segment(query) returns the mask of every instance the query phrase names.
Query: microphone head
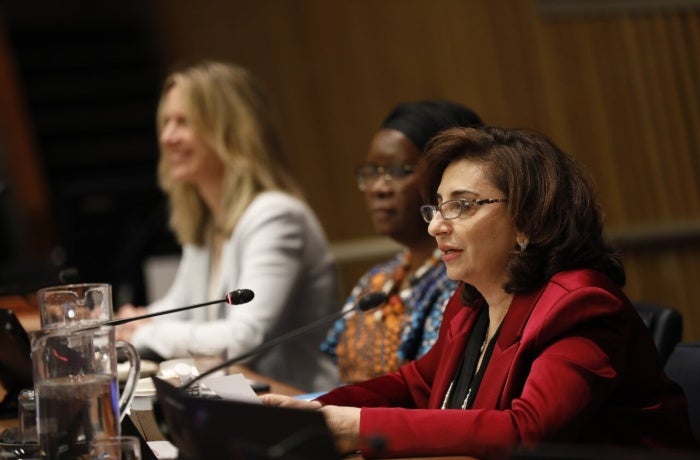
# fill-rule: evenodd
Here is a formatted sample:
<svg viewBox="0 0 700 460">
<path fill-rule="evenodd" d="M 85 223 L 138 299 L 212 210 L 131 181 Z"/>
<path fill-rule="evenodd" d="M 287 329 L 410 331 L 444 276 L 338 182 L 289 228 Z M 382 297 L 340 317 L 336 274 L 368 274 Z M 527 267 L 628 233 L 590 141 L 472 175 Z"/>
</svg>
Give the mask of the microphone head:
<svg viewBox="0 0 700 460">
<path fill-rule="evenodd" d="M 247 303 L 251 301 L 254 297 L 253 291 L 248 289 L 238 289 L 228 293 L 226 300 L 230 305 L 237 305 Z"/>
<path fill-rule="evenodd" d="M 61 269 L 58 275 L 59 281 L 63 284 L 74 284 L 80 282 L 80 277 L 78 269 L 73 267 Z"/>
<path fill-rule="evenodd" d="M 357 308 L 361 311 L 367 311 L 375 308 L 388 301 L 388 294 L 381 291 L 376 291 L 363 296 L 357 303 Z"/>
</svg>

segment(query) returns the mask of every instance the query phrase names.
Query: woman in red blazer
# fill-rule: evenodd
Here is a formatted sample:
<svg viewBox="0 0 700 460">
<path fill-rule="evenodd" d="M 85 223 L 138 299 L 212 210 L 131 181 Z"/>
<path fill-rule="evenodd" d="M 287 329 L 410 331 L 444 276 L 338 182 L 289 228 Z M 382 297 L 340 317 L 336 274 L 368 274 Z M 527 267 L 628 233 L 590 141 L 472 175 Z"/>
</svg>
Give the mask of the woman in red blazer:
<svg viewBox="0 0 700 460">
<path fill-rule="evenodd" d="M 442 253 L 449 278 L 464 281 L 446 309 L 438 341 L 427 355 L 389 374 L 354 385 L 338 388 L 310 403 L 274 395 L 261 397 L 266 404 L 323 410 L 341 451 L 361 450 L 365 457 L 465 455 L 487 458 L 505 455 L 514 445 L 544 443 L 610 444 L 682 449 L 697 448 L 689 426 L 686 401 L 681 388 L 665 377 L 650 333 L 621 289 L 626 277 L 620 259 L 603 241 L 601 208 L 596 204 L 593 183 L 581 166 L 540 133 L 487 127 L 449 129 L 433 139 L 420 171 L 424 181 L 424 197 L 436 204 L 422 206 L 421 212 Z"/>
</svg>

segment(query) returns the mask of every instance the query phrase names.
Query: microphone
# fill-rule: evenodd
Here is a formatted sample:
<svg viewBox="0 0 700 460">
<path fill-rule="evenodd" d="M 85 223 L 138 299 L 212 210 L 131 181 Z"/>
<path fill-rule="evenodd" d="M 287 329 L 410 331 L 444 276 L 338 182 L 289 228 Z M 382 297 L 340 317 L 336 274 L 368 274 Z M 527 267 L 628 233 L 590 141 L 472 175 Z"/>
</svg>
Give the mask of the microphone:
<svg viewBox="0 0 700 460">
<path fill-rule="evenodd" d="M 61 284 L 75 284 L 80 282 L 80 277 L 78 269 L 73 267 L 70 267 L 59 270 L 58 277 Z"/>
<path fill-rule="evenodd" d="M 225 298 L 193 305 L 141 315 L 127 318 L 123 318 L 105 321 L 96 325 L 91 325 L 88 329 L 104 326 L 114 326 L 143 319 L 182 311 L 225 302 L 231 305 L 238 305 L 250 302 L 254 297 L 253 291 L 248 289 L 240 289 L 229 292 Z"/>
<path fill-rule="evenodd" d="M 319 319 L 313 322 L 275 338 L 239 355 L 227 360 L 220 364 L 207 370 L 179 387 L 186 390 L 196 382 L 216 372 L 269 349 L 282 343 L 287 342 L 321 326 L 328 326 L 340 318 L 358 310 L 362 312 L 376 308 L 388 300 L 388 295 L 380 291 L 376 291 L 363 296 L 357 303 L 355 308 L 330 315 Z"/>
</svg>

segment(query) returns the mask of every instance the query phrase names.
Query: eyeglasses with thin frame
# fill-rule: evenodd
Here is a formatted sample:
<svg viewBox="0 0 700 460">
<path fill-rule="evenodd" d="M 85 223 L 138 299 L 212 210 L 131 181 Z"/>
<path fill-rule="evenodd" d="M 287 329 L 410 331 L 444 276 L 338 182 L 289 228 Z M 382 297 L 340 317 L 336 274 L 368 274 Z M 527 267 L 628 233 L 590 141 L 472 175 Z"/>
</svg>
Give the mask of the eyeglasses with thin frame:
<svg viewBox="0 0 700 460">
<path fill-rule="evenodd" d="M 438 205 L 424 205 L 420 207 L 420 211 L 423 218 L 427 223 L 430 223 L 438 212 L 439 212 L 444 220 L 451 220 L 460 217 L 462 214 L 487 204 L 506 202 L 508 199 L 486 199 L 472 200 L 464 198 L 446 201 Z"/>
<path fill-rule="evenodd" d="M 355 173 L 359 190 L 364 191 L 381 178 L 388 183 L 393 183 L 400 186 L 402 182 L 415 172 L 414 166 L 405 164 L 397 164 L 386 166 L 381 166 L 374 164 L 364 164 L 356 168 Z"/>
</svg>

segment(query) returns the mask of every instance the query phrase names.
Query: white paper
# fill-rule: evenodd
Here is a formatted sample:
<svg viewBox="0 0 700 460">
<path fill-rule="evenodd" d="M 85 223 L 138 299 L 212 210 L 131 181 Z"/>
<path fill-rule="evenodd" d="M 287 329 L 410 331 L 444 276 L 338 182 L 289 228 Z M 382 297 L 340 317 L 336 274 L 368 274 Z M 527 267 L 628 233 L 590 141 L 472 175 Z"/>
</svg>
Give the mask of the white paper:
<svg viewBox="0 0 700 460">
<path fill-rule="evenodd" d="M 223 376 L 214 376 L 203 379 L 201 383 L 218 395 L 224 399 L 260 404 L 260 400 L 246 379 L 241 373 Z"/>
<path fill-rule="evenodd" d="M 155 456 L 160 460 L 173 460 L 178 458 L 178 450 L 176 446 L 167 441 L 149 441 L 147 444 L 151 449 Z"/>
</svg>

